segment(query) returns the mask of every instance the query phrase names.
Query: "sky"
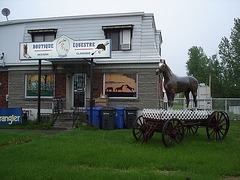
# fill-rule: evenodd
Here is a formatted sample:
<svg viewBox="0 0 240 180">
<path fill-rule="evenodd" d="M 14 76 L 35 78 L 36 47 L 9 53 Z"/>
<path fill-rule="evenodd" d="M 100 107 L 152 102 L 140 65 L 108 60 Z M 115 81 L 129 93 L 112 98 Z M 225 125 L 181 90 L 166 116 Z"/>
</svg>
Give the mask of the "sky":
<svg viewBox="0 0 240 180">
<path fill-rule="evenodd" d="M 6 8 L 10 9 L 11 12 L 7 19 L 12 20 L 66 16 L 119 13 L 138 12 L 153 13 L 157 30 L 161 30 L 163 39 L 162 50 L 162 57 L 176 75 L 182 76 L 187 74 L 186 63 L 189 60 L 188 51 L 192 46 L 202 47 L 205 53 L 209 57 L 218 53 L 218 46 L 224 36 L 228 38 L 234 25 L 234 18 L 240 18 L 240 0 L 141 0 L 120 0 L 116 1 L 112 0 L 40 0 L 0 0 L 0 9 Z M 6 21 L 6 17 L 0 14 L 0 22 Z"/>
</svg>

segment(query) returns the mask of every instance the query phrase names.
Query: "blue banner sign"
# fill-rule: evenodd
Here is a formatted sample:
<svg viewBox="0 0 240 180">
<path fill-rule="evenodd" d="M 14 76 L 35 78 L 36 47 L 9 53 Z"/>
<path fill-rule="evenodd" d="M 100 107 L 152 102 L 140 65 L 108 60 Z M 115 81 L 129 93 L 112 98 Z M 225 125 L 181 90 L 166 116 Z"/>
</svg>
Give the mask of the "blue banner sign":
<svg viewBox="0 0 240 180">
<path fill-rule="evenodd" d="M 15 124 L 22 123 L 22 108 L 0 108 L 0 125 L 10 125 Z"/>
</svg>

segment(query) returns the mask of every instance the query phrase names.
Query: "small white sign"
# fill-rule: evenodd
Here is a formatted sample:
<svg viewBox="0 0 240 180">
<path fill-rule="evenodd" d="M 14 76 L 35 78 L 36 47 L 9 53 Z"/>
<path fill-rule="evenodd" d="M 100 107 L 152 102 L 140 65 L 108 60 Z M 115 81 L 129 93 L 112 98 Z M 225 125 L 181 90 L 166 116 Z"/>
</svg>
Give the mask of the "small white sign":
<svg viewBox="0 0 240 180">
<path fill-rule="evenodd" d="M 111 40 L 109 39 L 97 40 L 93 40 L 75 41 L 65 36 L 62 36 L 52 42 L 39 42 L 23 43 L 25 42 L 20 43 L 20 60 L 50 60 L 69 59 L 73 59 L 96 58 L 111 58 Z"/>
</svg>

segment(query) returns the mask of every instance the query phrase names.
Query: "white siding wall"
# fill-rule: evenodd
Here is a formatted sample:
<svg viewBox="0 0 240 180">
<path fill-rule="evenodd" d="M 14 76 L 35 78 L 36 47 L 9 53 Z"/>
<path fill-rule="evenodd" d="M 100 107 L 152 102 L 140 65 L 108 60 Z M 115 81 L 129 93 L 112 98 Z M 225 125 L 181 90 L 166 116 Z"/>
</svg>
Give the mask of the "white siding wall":
<svg viewBox="0 0 240 180">
<path fill-rule="evenodd" d="M 23 42 L 24 28 L 25 25 L 23 24 L 17 24 L 13 25 L 5 26 L 0 26 L 0 54 L 4 53 L 4 62 L 8 65 L 14 64 L 17 62 L 19 62 L 19 43 L 22 42 Z M 2 63 L 3 61 L 0 61 L 0 66 L 2 66 Z"/>
<path fill-rule="evenodd" d="M 0 38 L 3 38 L 7 42 L 6 46 L 1 43 L 0 46 L 2 51 L 6 52 L 6 56 L 11 55 L 11 58 L 6 58 L 6 64 L 12 64 L 10 63 L 20 64 L 24 64 L 28 63 L 33 64 L 33 61 L 27 62 L 20 62 L 18 56 L 19 42 L 31 42 L 31 36 L 28 32 L 28 30 L 39 29 L 47 29 L 54 28 L 58 29 L 56 38 L 65 35 L 74 40 L 95 39 L 105 39 L 104 32 L 102 29 L 102 26 L 118 25 L 134 24 L 133 30 L 132 45 L 131 51 L 112 51 L 112 59 L 96 59 L 95 61 L 98 63 L 146 63 L 154 63 L 159 62 L 160 57 L 159 54 L 159 41 L 156 40 L 156 32 L 155 28 L 153 24 L 153 17 L 150 15 L 138 14 L 140 13 L 127 16 L 110 16 L 89 17 L 85 18 L 81 17 L 77 18 L 75 17 L 73 18 L 69 17 L 64 18 L 48 19 L 36 21 L 28 21 L 25 23 L 17 25 L 0 26 Z M 6 48 L 2 48 L 3 45 Z"/>
<path fill-rule="evenodd" d="M 141 55 L 141 59 L 139 60 L 144 61 L 155 62 L 159 62 L 160 58 L 157 47 L 155 35 L 155 29 L 153 23 L 153 17 L 151 16 L 144 16 L 142 22 L 142 38 Z"/>
</svg>

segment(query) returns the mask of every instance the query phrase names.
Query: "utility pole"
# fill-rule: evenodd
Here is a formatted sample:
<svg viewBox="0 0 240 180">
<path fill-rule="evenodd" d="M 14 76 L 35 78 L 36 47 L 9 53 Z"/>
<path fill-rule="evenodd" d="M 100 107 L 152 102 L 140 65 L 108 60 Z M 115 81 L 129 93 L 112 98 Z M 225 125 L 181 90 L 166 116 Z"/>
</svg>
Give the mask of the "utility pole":
<svg viewBox="0 0 240 180">
<path fill-rule="evenodd" d="M 91 58 L 91 69 L 90 82 L 91 80 L 90 84 L 91 88 L 90 89 L 90 126 L 94 125 L 93 124 L 93 58 Z"/>
<path fill-rule="evenodd" d="M 39 125 L 41 121 L 41 113 L 40 115 L 41 107 L 41 60 L 39 60 L 39 64 L 38 79 L 38 118 L 37 121 Z"/>
</svg>

